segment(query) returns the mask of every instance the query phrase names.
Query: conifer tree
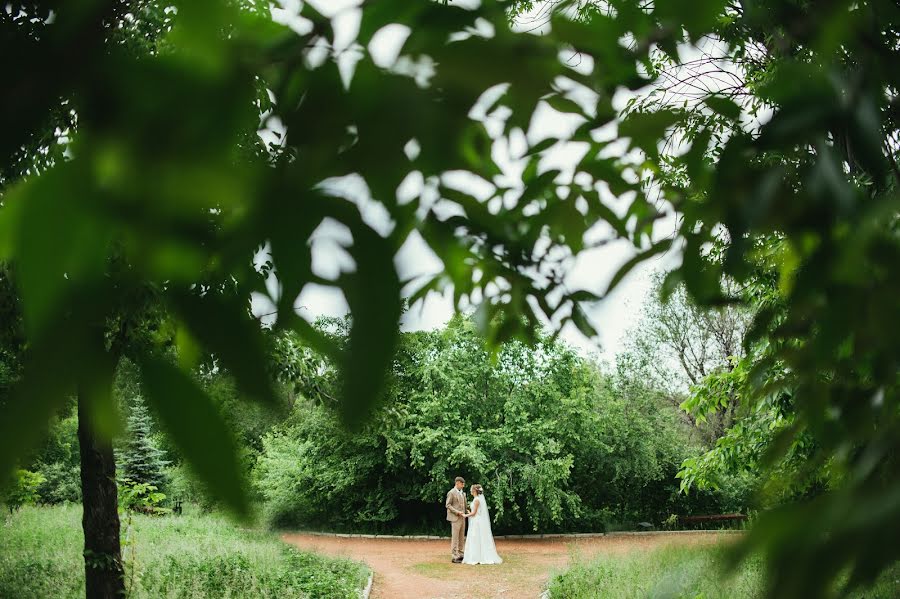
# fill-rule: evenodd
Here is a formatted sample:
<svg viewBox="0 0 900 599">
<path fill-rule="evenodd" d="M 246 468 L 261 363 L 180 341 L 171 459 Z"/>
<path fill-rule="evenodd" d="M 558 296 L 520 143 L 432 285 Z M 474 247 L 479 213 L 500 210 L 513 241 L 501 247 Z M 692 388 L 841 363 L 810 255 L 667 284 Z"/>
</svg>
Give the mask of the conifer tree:
<svg viewBox="0 0 900 599">
<path fill-rule="evenodd" d="M 127 420 L 127 436 L 119 452 L 119 457 L 118 461 L 121 466 L 123 479 L 128 479 L 136 483 L 144 483 L 154 485 L 159 489 L 163 488 L 166 482 L 165 467 L 170 463 L 163 459 L 164 452 L 158 448 L 153 439 L 153 422 L 142 398 L 138 397 L 132 404 Z"/>
</svg>

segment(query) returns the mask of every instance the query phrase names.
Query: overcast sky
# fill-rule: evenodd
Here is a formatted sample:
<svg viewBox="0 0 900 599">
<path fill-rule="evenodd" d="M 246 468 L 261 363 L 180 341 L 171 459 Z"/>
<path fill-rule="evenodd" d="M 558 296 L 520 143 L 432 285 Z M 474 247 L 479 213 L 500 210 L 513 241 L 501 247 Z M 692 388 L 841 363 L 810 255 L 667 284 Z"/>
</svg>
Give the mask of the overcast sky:
<svg viewBox="0 0 900 599">
<path fill-rule="evenodd" d="M 562 339 L 586 355 L 596 355 L 611 362 L 622 348 L 628 331 L 640 322 L 642 305 L 650 292 L 652 272 L 677 266 L 678 257 L 670 254 L 644 264 L 633 270 L 616 289 L 600 302 L 584 308 L 599 333 L 599 340 L 587 340 L 571 323 L 562 330 Z M 521 156 L 527 145 L 549 136 L 562 137 L 580 122 L 572 115 L 563 115 L 542 104 L 537 112 L 528 131 L 495 144 L 494 159 L 506 175 L 515 181 L 524 166 Z M 566 280 L 567 288 L 605 292 L 612 276 L 636 251 L 627 241 L 616 241 L 580 254 L 570 264 Z M 351 232 L 337 222 L 326 220 L 314 233 L 312 243 L 314 273 L 329 279 L 337 278 L 339 271 L 353 269 L 353 261 L 343 248 L 352 243 Z M 346 77 L 350 77 L 359 52 L 353 52 L 353 41 L 357 35 L 360 13 L 357 0 L 331 0 L 312 3 L 324 13 L 333 16 L 337 49 L 350 48 L 340 54 L 339 63 Z M 380 233 L 388 233 L 393 225 L 387 211 L 371 198 L 363 180 L 356 175 L 328 182 L 334 191 L 358 203 L 367 223 Z M 309 283 L 295 302 L 299 314 L 311 320 L 320 315 L 339 316 L 346 314 L 348 307 L 340 290 Z M 442 264 L 417 233 L 413 233 L 396 257 L 396 264 L 402 280 L 443 270 Z M 433 295 L 407 313 L 402 324 L 404 330 L 424 330 L 443 326 L 453 314 L 452 296 Z M 392 26 L 374 39 L 368 50 L 377 64 L 386 67 L 393 65 L 409 31 L 401 26 Z M 584 154 L 585 148 L 572 144 L 552 148 L 541 164 L 541 170 L 560 167 L 564 176 Z M 297 16 L 300 2 L 286 0 L 273 10 L 273 17 L 301 33 L 308 31 L 309 24 Z M 401 187 L 399 194 L 417 198 L 423 189 L 421 177 L 410 176 Z M 451 176 L 443 182 L 478 194 L 477 181 Z M 259 133 L 266 141 L 273 141 L 282 126 L 276 119 L 270 119 Z M 253 310 L 258 315 L 274 311 L 273 303 L 262 295 L 254 297 Z M 671 235 L 675 225 L 674 217 L 659 222 L 654 233 L 655 238 Z M 593 107 L 593 98 L 588 90 L 571 89 L 569 97 Z M 503 121 L 492 122 L 487 118 L 486 125 L 493 136 L 498 137 Z M 268 288 L 274 298 L 278 292 L 278 282 L 272 277 Z M 579 61 L 579 69 L 590 69 L 592 65 Z M 624 95 L 614 100 L 621 105 L 628 99 Z M 613 206 L 617 200 L 607 193 L 607 199 Z M 419 75 L 427 79 L 427 64 Z M 613 207 L 624 211 L 625 205 Z M 323 49 L 321 61 L 328 53 Z"/>
</svg>

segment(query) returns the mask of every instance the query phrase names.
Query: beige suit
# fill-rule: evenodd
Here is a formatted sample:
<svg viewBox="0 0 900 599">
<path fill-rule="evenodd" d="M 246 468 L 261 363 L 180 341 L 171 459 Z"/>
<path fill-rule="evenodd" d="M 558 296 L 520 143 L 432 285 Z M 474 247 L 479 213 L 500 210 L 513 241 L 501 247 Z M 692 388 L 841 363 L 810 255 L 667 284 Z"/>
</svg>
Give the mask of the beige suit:
<svg viewBox="0 0 900 599">
<path fill-rule="evenodd" d="M 454 559 L 458 558 L 462 556 L 465 542 L 465 520 L 464 515 L 466 512 L 466 495 L 462 492 L 453 487 L 447 494 L 445 504 L 447 511 L 447 520 L 451 522 L 451 554 Z"/>
</svg>

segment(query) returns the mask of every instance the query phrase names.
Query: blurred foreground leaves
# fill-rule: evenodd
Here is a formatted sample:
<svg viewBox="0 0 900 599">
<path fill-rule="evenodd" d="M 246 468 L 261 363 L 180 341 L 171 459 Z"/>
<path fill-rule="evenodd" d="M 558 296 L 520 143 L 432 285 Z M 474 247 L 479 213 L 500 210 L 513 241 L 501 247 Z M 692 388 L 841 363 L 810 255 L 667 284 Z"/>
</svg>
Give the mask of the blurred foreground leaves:
<svg viewBox="0 0 900 599">
<path fill-rule="evenodd" d="M 271 395 L 248 302 L 253 293 L 268 297 L 277 310 L 276 328 L 292 328 L 341 367 L 343 421 L 360 426 L 381 393 L 394 350 L 402 296 L 452 290 L 457 308 L 475 302 L 489 341 L 534 340 L 542 323 L 572 324 L 591 337 L 595 330 L 577 304 L 596 295 L 566 286 L 565 267 L 605 222 L 605 238 L 626 237 L 640 252 L 615 278 L 672 246 L 683 249 L 683 265 L 671 276 L 706 306 L 739 300 L 721 291 L 724 276 L 750 288 L 775 271 L 780 282 L 767 308 L 759 310 L 749 341 L 757 360 L 746 377 L 748 393 L 757 403 L 788 394 L 796 422 L 771 447 L 786 447 L 801 429 L 814 439 L 813 459 L 834 469 L 834 491 L 813 508 L 759 528 L 755 537 L 773 549 L 776 595 L 807 587 L 825 594 L 838 572 L 850 571 L 850 584 L 865 583 L 900 554 L 900 546 L 867 544 L 867 539 L 900 536 L 897 466 L 900 284 L 898 280 L 897 53 L 900 9 L 891 1 L 804 3 L 658 2 L 651 6 L 625 0 L 556 11 L 547 35 L 512 32 L 505 7 L 491 2 L 470 10 L 440 3 L 381 0 L 350 9 L 360 18 L 356 43 L 336 39 L 330 18 L 303 4 L 291 29 L 272 23 L 267 8 L 248 2 L 191 1 L 171 4 L 93 0 L 76 3 L 12 2 L 4 9 L 0 53 L 14 57 L 5 73 L 0 119 L 0 260 L 8 265 L 26 347 L 21 383 L 2 401 L 0 469 L 8 472 L 67 393 L 84 384 L 100 399 L 109 361 L 133 353 L 143 365 L 151 400 L 200 475 L 238 511 L 245 505 L 233 461 L 213 458 L 233 452 L 225 429 L 189 377 L 190 358 L 206 351 L 234 373 L 245 394 L 264 400 Z M 620 123 L 619 134 L 642 158 L 627 160 L 599 130 L 614 119 L 613 94 L 648 86 L 659 70 L 659 53 L 678 63 L 680 45 L 714 35 L 751 66 L 745 92 L 755 99 L 740 105 L 740 95 L 705 97 L 701 113 L 678 106 L 636 106 Z M 544 103 L 581 120 L 567 140 L 587 150 L 573 173 L 549 170 L 543 161 L 553 144 L 533 139 L 522 172 L 505 173 L 494 156 L 497 143 L 520 134 Z M 295 300 L 309 283 L 341 289 L 353 316 L 348 346 L 336 347 L 295 314 Z M 322 224 L 337 222 L 350 232 L 353 267 L 330 280 L 314 270 L 309 239 Z M 445 266 L 423 281 L 401 282 L 393 258 L 415 230 Z M 332 183 L 352 174 L 387 217 L 376 224 L 359 203 L 337 196 Z M 400 29 L 407 35 L 396 60 L 386 62 L 371 51 L 376 37 Z M 655 221 L 673 208 L 681 215 L 674 240 L 653 236 Z M 742 127 L 737 107 L 751 111 L 766 106 L 774 115 L 756 127 Z M 281 142 L 263 144 L 255 131 L 279 119 Z M 594 60 L 589 70 L 565 66 L 573 50 Z M 674 131 L 691 147 L 683 155 L 666 152 Z M 479 182 L 480 193 L 458 189 L 451 172 Z M 573 86 L 591 91 L 592 107 L 566 95 Z M 497 131 L 472 109 L 500 97 L 482 109 L 503 124 Z M 424 182 L 411 198 L 399 192 L 409 176 Z M 270 258 L 262 268 L 252 258 L 264 247 Z M 174 367 L 165 355 L 177 345 L 180 364 Z M 265 285 L 269 272 L 279 277 L 276 292 Z M 831 575 L 820 572 L 821 556 L 828 555 Z M 98 398 L 97 421 L 110 410 Z M 718 258 L 708 248 L 725 246 Z"/>
</svg>

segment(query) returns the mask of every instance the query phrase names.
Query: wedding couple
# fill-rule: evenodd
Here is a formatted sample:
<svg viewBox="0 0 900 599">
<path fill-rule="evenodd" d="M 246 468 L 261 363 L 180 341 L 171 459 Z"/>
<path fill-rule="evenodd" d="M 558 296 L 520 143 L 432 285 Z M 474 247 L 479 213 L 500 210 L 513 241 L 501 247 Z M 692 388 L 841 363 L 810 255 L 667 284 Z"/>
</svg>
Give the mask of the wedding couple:
<svg viewBox="0 0 900 599">
<path fill-rule="evenodd" d="M 456 477 L 454 487 L 447 494 L 445 504 L 447 511 L 447 519 L 451 524 L 451 554 L 453 563 L 476 564 L 499 564 L 503 561 L 497 553 L 492 533 L 488 509 L 481 485 L 475 484 L 470 487 L 470 491 L 473 496 L 471 511 L 467 511 L 466 495 L 464 491 L 465 481 L 462 477 Z M 465 531 L 465 523 L 468 518 L 469 524 L 468 536 Z"/>
</svg>

